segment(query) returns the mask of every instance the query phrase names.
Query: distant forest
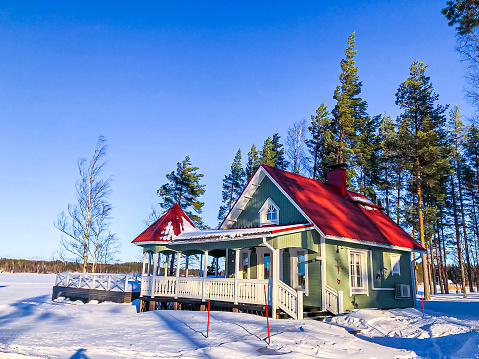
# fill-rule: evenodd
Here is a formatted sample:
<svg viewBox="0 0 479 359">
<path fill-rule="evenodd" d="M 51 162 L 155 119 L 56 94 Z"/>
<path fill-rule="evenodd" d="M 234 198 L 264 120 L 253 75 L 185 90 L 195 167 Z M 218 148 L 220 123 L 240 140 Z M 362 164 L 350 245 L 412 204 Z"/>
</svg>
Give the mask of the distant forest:
<svg viewBox="0 0 479 359">
<path fill-rule="evenodd" d="M 52 261 L 38 260 L 10 259 L 2 258 L 0 260 L 0 273 L 36 273 L 45 274 L 63 272 L 83 272 L 83 263 L 69 262 L 63 262 L 59 260 Z M 138 262 L 126 262 L 128 263 L 104 264 L 98 265 L 96 269 L 98 273 L 141 273 L 142 269 L 142 263 Z"/>
</svg>

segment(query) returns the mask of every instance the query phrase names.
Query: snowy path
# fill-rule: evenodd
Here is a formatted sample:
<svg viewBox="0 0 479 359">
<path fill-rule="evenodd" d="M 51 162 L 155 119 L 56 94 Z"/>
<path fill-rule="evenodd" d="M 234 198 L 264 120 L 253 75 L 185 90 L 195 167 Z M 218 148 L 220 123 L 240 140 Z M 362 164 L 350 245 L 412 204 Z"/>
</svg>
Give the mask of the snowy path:
<svg viewBox="0 0 479 359">
<path fill-rule="evenodd" d="M 210 337 L 206 339 L 206 312 L 170 311 L 155 311 L 138 314 L 134 305 L 109 303 L 91 304 L 58 303 L 50 301 L 54 275 L 0 274 L 0 358 L 71 358 L 76 359 L 119 358 L 249 358 L 264 355 L 281 358 L 415 358 L 415 353 L 385 347 L 350 335 L 346 330 L 335 325 L 313 321 L 271 320 L 272 343 L 268 347 L 265 318 L 239 313 L 211 312 Z"/>
</svg>

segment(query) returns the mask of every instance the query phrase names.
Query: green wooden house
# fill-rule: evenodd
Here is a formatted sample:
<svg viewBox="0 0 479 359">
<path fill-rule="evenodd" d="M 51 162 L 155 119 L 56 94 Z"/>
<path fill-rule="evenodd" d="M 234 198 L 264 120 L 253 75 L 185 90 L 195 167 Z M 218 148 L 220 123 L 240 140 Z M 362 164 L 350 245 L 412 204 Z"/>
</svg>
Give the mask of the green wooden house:
<svg viewBox="0 0 479 359">
<path fill-rule="evenodd" d="M 234 310 L 264 305 L 266 300 L 273 313 L 285 313 L 292 318 L 301 319 L 304 311 L 326 311 L 336 314 L 359 308 L 392 308 L 413 306 L 415 301 L 414 275 L 412 253 L 425 250 L 383 212 L 383 208 L 373 203 L 363 195 L 346 190 L 346 169 L 340 165 L 329 171 L 326 183 L 263 165 L 257 170 L 219 228 L 214 230 L 198 230 L 178 206 L 174 207 L 133 241 L 144 249 L 144 263 L 141 297 L 144 303 L 155 303 L 167 300 L 177 303 L 204 303 L 208 298 Z M 191 255 L 201 256 L 201 269 L 199 273 L 188 270 Z M 214 273 L 207 270 L 211 257 L 218 258 Z M 173 254 L 178 258 L 175 268 L 171 268 Z M 220 269 L 218 263 L 224 263 Z"/>
</svg>

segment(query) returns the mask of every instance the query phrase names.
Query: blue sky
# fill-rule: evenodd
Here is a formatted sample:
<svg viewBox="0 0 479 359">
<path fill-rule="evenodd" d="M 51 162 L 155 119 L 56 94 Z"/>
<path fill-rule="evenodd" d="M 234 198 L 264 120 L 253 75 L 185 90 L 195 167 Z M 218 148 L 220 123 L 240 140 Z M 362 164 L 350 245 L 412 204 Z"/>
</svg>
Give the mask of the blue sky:
<svg viewBox="0 0 479 359">
<path fill-rule="evenodd" d="M 438 1 L 186 2 L 47 2 L 2 1 L 0 5 L 0 224 L 0 257 L 51 259 L 58 246 L 61 234 L 52 226 L 57 216 L 75 197 L 74 184 L 78 177 L 76 163 L 78 157 L 90 157 L 99 134 L 107 136 L 109 147 L 106 174 L 114 178 L 111 202 L 114 208 L 112 227 L 122 241 L 121 261 L 139 260 L 139 250 L 129 243 L 145 228 L 144 220 L 158 201 L 156 191 L 165 181 L 165 174 L 175 169 L 176 163 L 188 155 L 205 176 L 206 191 L 203 217 L 207 224 L 214 226 L 221 199 L 221 183 L 239 147 L 245 156 L 254 142 L 259 148 L 267 136 L 279 132 L 284 140 L 288 128 L 293 122 L 309 118 L 323 101 L 331 108 L 335 105 L 332 97 L 340 72 L 340 63 L 349 34 L 356 31 L 357 64 L 363 87 L 362 98 L 368 101 L 370 115 L 386 112 L 395 117 L 399 112 L 394 103 L 397 87 L 407 78 L 410 65 L 415 58 L 429 65 L 427 72 L 443 104 L 460 104 L 464 116 L 473 116 L 472 108 L 464 100 L 464 69 L 455 50 L 454 32 L 440 12 L 443 3 Z"/>
</svg>

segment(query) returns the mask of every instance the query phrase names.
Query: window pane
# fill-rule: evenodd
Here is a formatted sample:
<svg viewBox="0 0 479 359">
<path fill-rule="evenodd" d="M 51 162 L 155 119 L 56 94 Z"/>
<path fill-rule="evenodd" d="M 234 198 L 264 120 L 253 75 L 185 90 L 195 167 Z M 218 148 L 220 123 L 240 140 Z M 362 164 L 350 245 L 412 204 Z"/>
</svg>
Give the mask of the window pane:
<svg viewBox="0 0 479 359">
<path fill-rule="evenodd" d="M 264 279 L 269 279 L 270 277 L 270 256 L 269 254 L 265 254 L 264 257 Z"/>
</svg>

